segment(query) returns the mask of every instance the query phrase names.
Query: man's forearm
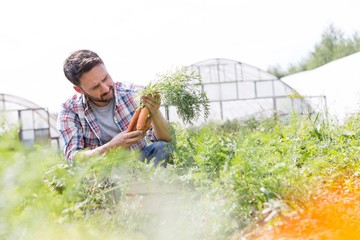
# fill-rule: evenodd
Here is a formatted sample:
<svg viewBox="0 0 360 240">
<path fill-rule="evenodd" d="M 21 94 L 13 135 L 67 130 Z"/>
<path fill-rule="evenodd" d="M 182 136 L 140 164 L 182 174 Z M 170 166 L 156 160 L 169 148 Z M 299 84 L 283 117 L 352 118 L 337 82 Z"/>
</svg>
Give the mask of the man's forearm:
<svg viewBox="0 0 360 240">
<path fill-rule="evenodd" d="M 152 114 L 153 122 L 153 129 L 155 136 L 158 140 L 169 142 L 171 141 L 171 135 L 169 129 L 168 124 L 166 120 L 160 111 L 160 110 Z"/>
</svg>

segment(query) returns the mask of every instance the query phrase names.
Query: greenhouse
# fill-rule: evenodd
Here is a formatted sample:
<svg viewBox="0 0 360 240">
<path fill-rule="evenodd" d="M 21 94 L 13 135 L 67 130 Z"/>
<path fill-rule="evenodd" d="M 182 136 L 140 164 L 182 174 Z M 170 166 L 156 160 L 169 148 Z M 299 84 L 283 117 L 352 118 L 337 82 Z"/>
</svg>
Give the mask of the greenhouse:
<svg viewBox="0 0 360 240">
<path fill-rule="evenodd" d="M 257 118 L 255 119 L 274 117 L 281 119 L 288 117 L 293 112 L 301 114 L 311 115 L 317 113 L 326 109 L 326 98 L 323 96 L 303 96 L 298 93 L 288 85 L 276 77 L 256 67 L 241 62 L 225 59 L 215 58 L 191 64 L 190 69 L 198 71 L 201 76 L 202 82 L 202 89 L 207 93 L 210 103 L 210 112 L 209 121 L 226 120 L 232 120 L 236 119 L 243 120 L 251 118 Z M 167 116 L 170 121 L 179 121 L 177 114 L 175 109 L 170 107 L 168 111 Z M 202 123 L 204 119 L 199 119 L 197 123 Z"/>
<path fill-rule="evenodd" d="M 352 115 L 358 113 L 360 110 L 360 68 L 358 67 L 360 60 L 360 52 L 358 52 L 330 62 L 314 69 L 293 74 L 282 78 L 281 80 L 295 89 L 301 94 L 308 95 L 325 95 L 327 99 L 328 111 L 329 118 L 342 124 Z"/>
<path fill-rule="evenodd" d="M 32 146 L 35 144 L 50 144 L 58 148 L 59 143 L 58 141 L 59 135 L 56 126 L 56 117 L 49 114 L 48 110 L 26 99 L 13 95 L 1 93 L 0 96 L 0 108 L 2 116 L 2 122 L 0 130 L 2 132 L 17 126 L 19 130 L 19 139 L 27 146 Z"/>
</svg>

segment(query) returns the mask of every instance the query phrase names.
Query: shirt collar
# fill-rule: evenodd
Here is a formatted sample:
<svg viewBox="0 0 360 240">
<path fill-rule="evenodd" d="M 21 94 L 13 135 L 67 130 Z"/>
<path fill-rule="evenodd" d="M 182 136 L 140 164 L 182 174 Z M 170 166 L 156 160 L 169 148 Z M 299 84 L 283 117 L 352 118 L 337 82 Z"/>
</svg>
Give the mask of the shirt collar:
<svg viewBox="0 0 360 240">
<path fill-rule="evenodd" d="M 121 95 L 120 94 L 120 93 L 117 87 L 116 88 L 117 83 L 116 85 L 115 81 L 113 85 L 114 91 L 115 105 L 117 106 L 121 105 L 120 104 L 119 100 L 117 96 Z"/>
<path fill-rule="evenodd" d="M 89 99 L 83 94 L 79 97 L 81 97 L 81 100 L 84 107 L 84 109 L 86 112 L 89 108 L 89 102 L 88 104 Z"/>
</svg>

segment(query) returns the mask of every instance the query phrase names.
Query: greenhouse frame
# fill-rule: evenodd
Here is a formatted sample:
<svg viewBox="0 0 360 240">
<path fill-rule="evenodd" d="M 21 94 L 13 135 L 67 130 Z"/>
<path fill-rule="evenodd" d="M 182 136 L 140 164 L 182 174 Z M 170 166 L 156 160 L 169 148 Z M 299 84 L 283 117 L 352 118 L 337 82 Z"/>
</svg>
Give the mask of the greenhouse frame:
<svg viewBox="0 0 360 240">
<path fill-rule="evenodd" d="M 2 121 L 0 127 L 0 133 L 12 128 L 18 128 L 19 139 L 25 144 L 23 145 L 31 147 L 36 144 L 50 144 L 55 147 L 59 147 L 59 135 L 56 126 L 56 116 L 51 116 L 48 110 L 26 99 L 13 95 L 1 93 L 0 96 L 0 110 L 2 114 Z"/>
<path fill-rule="evenodd" d="M 251 118 L 259 119 L 264 118 L 275 117 L 279 119 L 287 119 L 291 113 L 295 113 L 309 115 L 326 112 L 326 96 L 302 96 L 289 86 L 276 77 L 269 73 L 258 68 L 242 62 L 219 58 L 215 58 L 195 63 L 190 66 L 190 70 L 198 71 L 202 80 L 202 90 L 206 92 L 210 103 L 210 115 L 207 121 L 245 120 Z M 181 122 L 176 113 L 176 108 L 164 106 L 162 110 L 165 112 L 169 121 Z M 201 125 L 205 120 L 200 117 L 196 123 Z"/>
</svg>

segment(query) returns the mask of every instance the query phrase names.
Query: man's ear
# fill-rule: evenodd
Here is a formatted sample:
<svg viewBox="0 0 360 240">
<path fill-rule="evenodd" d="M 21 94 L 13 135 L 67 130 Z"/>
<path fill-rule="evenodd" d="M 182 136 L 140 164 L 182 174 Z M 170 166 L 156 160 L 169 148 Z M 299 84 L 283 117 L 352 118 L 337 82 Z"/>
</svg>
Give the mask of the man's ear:
<svg viewBox="0 0 360 240">
<path fill-rule="evenodd" d="M 77 86 L 73 86 L 74 90 L 79 93 L 82 94 L 84 94 L 83 90 Z"/>
</svg>

